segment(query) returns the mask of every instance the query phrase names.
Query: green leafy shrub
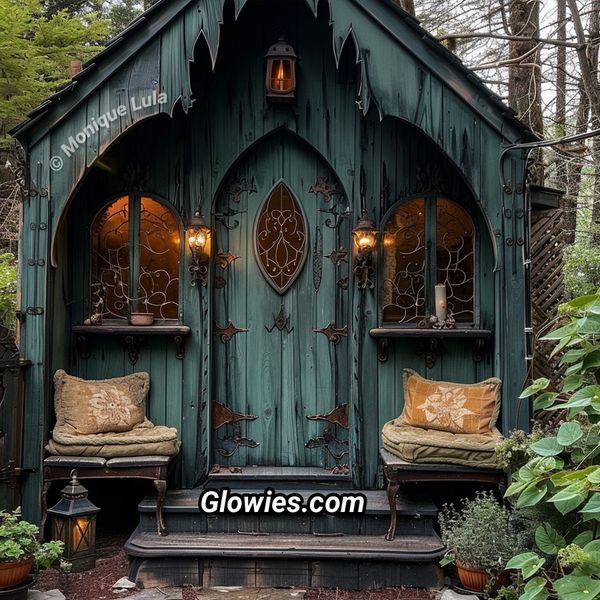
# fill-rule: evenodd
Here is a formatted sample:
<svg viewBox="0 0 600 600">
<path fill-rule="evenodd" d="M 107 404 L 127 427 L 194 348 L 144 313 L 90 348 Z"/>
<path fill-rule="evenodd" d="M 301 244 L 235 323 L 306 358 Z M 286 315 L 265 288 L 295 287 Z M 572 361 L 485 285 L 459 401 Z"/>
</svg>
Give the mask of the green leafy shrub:
<svg viewBox="0 0 600 600">
<path fill-rule="evenodd" d="M 521 444 L 526 450 L 523 463 L 515 470 L 507 495 L 514 498 L 518 509 L 529 509 L 544 514 L 535 532 L 535 544 L 530 551 L 516 555 L 506 564 L 507 568 L 517 570 L 523 582 L 521 600 L 544 600 L 551 595 L 561 600 L 594 599 L 600 595 L 600 474 L 600 292 L 574 299 L 566 305 L 567 322 L 544 338 L 556 343 L 553 353 L 564 351 L 561 362 L 568 366 L 560 400 L 557 391 L 548 391 L 549 381 L 543 378 L 535 381 L 522 393 L 521 398 L 534 397 L 534 409 L 565 411 L 565 419 L 556 429 Z"/>
<path fill-rule="evenodd" d="M 441 564 L 445 565 L 458 560 L 465 566 L 484 569 L 492 576 L 496 576 L 503 571 L 506 564 L 511 557 L 526 548 L 527 528 L 513 519 L 511 512 L 501 505 L 490 492 L 479 492 L 475 498 L 462 500 L 460 506 L 445 505 L 438 515 L 442 539 L 449 550 Z"/>
<path fill-rule="evenodd" d="M 14 329 L 16 322 L 16 304 L 18 280 L 18 274 L 16 260 L 15 256 L 11 253 L 2 253 L 0 256 L 0 324 L 10 329 Z"/>
<path fill-rule="evenodd" d="M 58 562 L 62 556 L 64 547 L 61 541 L 53 541 L 42 544 L 38 541 L 39 528 L 35 525 L 21 519 L 21 513 L 19 508 L 11 513 L 0 511 L 0 562 L 8 562 L 33 557 L 38 567 L 47 568 Z"/>
<path fill-rule="evenodd" d="M 563 269 L 565 280 L 565 288 L 567 296 L 570 299 L 584 295 L 591 294 L 600 287 L 600 248 L 586 240 L 577 242 L 567 247 L 564 253 L 564 265 Z"/>
</svg>

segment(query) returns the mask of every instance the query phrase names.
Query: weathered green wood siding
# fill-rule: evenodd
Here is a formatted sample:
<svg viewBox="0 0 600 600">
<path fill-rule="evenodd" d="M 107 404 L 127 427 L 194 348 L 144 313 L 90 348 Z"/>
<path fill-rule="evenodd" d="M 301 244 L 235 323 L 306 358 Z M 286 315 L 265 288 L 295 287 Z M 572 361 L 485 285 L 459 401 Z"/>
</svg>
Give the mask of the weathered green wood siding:
<svg viewBox="0 0 600 600">
<path fill-rule="evenodd" d="M 384 3 L 333 0 L 329 14 L 321 2 L 317 20 L 302 0 L 292 1 L 282 17 L 273 2 L 235 2 L 237 20 L 219 29 L 220 1 L 172 2 L 182 10 L 170 20 L 148 23 L 129 40 L 136 53 L 126 58 L 111 54 L 98 70 L 114 69 L 107 81 L 96 88 L 85 79 L 78 86 L 81 106 L 44 136 L 41 129 L 29 133 L 31 173 L 39 166 L 39 184 L 49 188 L 50 198 L 31 198 L 25 205 L 23 259 L 37 254 L 50 260 L 49 244 L 53 238 L 55 268 L 24 268 L 23 306 L 47 306 L 45 315 L 29 317 L 24 327 L 23 355 L 35 363 L 29 374 L 27 428 L 36 436 L 25 460 L 38 467 L 43 437 L 50 427 L 42 412 L 50 407 L 49 381 L 54 368 L 63 367 L 85 377 L 117 376 L 131 371 L 125 351 L 114 341 L 104 341 L 85 362 L 76 355 L 69 327 L 85 318 L 88 228 L 95 211 L 108 197 L 127 190 L 119 174 L 133 158 L 149 167 L 143 191 L 167 199 L 180 214 L 190 214 L 199 205 L 209 215 L 216 193 L 234 163 L 260 139 L 281 128 L 305 140 L 332 167 L 350 199 L 354 223 L 359 213 L 359 172 L 365 169 L 368 210 L 379 221 L 393 203 L 415 191 L 417 164 L 438 163 L 450 184 L 445 193 L 468 206 L 478 223 L 480 251 L 479 274 L 481 325 L 494 330 L 494 348 L 480 364 L 473 363 L 468 342 L 447 342 L 446 353 L 426 375 L 468 382 L 495 374 L 504 380 L 503 427 L 526 426 L 527 413 L 516 414 L 516 397 L 524 379 L 524 320 L 523 247 L 513 242 L 524 235 L 523 159 L 513 152 L 504 165 L 511 191 L 504 193 L 497 173 L 502 147 L 522 134 L 502 117 L 452 65 L 444 61 Z M 211 462 L 208 411 L 212 396 L 211 291 L 191 288 L 186 267 L 181 289 L 184 322 L 192 328 L 183 362 L 175 359 L 171 339 L 151 341 L 134 370 L 152 369 L 151 419 L 179 427 L 183 443 L 183 484 L 195 485 Z M 379 288 L 371 292 L 348 294 L 352 305 L 349 325 L 352 464 L 358 484 L 375 486 L 380 425 L 399 413 L 402 406 L 401 371 L 406 366 L 426 373 L 424 358 L 416 355 L 412 341 L 391 342 L 388 363 L 378 363 L 376 344 L 367 331 L 379 324 Z M 300 55 L 297 101 L 292 105 L 269 106 L 264 99 L 264 53 L 271 42 L 283 33 Z M 165 91 L 169 104 L 124 117 L 89 139 L 57 173 L 49 170 L 49 158 L 60 153 L 60 146 L 93 119 L 133 97 L 145 96 L 155 90 Z M 356 41 L 362 80 L 347 82 L 336 70 L 336 55 L 348 70 Z M 37 475 L 26 479 L 27 504 L 33 511 L 37 500 Z M 45 219 L 47 230 L 31 229 L 27 223 Z M 158 111 L 173 113 L 150 119 L 141 120 Z M 101 157 L 80 185 L 82 174 Z M 457 94 L 460 88 L 470 99 L 470 105 Z M 54 111 L 45 119 L 50 124 L 56 116 Z M 134 123 L 129 135 L 120 137 Z"/>
</svg>

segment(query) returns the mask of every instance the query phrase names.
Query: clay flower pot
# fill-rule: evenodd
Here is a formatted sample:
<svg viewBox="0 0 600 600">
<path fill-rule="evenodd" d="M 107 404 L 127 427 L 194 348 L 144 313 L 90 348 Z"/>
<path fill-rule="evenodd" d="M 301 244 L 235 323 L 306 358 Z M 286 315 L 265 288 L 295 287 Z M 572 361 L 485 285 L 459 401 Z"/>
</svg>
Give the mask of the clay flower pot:
<svg viewBox="0 0 600 600">
<path fill-rule="evenodd" d="M 132 312 L 130 316 L 130 324 L 136 326 L 148 326 L 153 324 L 154 320 L 154 315 L 151 313 L 146 313 Z"/>
<path fill-rule="evenodd" d="M 474 591 L 480 592 L 484 591 L 489 579 L 488 573 L 484 570 L 479 568 L 467 567 L 457 560 L 456 563 L 459 578 L 461 583 L 464 587 Z"/>
<path fill-rule="evenodd" d="M 17 586 L 25 580 L 29 574 L 34 560 L 32 556 L 18 561 L 4 562 L 0 562 L 0 589 L 4 589 Z"/>
</svg>

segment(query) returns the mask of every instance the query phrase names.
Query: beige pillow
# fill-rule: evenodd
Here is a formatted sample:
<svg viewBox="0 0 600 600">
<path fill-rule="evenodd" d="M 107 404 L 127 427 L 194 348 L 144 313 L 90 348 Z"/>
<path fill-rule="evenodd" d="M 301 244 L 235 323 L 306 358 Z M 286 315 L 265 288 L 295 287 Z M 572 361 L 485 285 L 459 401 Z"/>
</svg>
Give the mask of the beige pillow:
<svg viewBox="0 0 600 600">
<path fill-rule="evenodd" d="M 54 374 L 55 394 L 56 426 L 64 432 L 83 435 L 100 433 L 129 431 L 145 420 L 145 402 L 150 386 L 149 373 L 137 373 L 123 377 L 104 380 L 85 380 L 69 375 L 63 370 L 59 370 Z"/>
<path fill-rule="evenodd" d="M 485 434 L 491 432 L 499 415 L 501 382 L 498 378 L 491 378 L 476 384 L 463 384 L 425 379 L 410 369 L 404 369 L 404 407 L 401 419 L 407 424 L 411 426 L 457 433 Z"/>
</svg>

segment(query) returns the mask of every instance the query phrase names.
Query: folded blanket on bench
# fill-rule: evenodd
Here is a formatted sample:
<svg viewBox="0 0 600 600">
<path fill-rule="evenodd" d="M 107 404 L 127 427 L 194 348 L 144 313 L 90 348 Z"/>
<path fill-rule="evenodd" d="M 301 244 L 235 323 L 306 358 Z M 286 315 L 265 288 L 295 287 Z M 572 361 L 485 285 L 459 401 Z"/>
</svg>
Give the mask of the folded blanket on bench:
<svg viewBox="0 0 600 600">
<path fill-rule="evenodd" d="M 52 438 L 46 447 L 49 453 L 54 455 L 75 456 L 98 456 L 106 458 L 119 457 L 145 456 L 149 455 L 172 456 L 178 454 L 181 444 L 177 436 L 177 429 L 164 426 L 155 426 L 146 418 L 143 423 L 139 424 L 130 431 L 115 433 L 105 433 L 78 435 L 58 426 L 53 431 Z"/>
<path fill-rule="evenodd" d="M 499 468 L 494 450 L 496 445 L 502 440 L 502 436 L 498 430 L 494 428 L 490 433 L 482 434 L 461 434 L 410 426 L 405 423 L 400 417 L 385 424 L 382 431 L 382 442 L 385 449 L 406 461 L 420 463 L 431 463 L 454 464 L 470 467 L 489 468 Z"/>
</svg>

